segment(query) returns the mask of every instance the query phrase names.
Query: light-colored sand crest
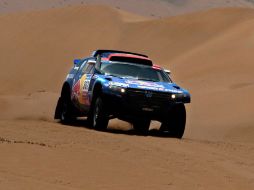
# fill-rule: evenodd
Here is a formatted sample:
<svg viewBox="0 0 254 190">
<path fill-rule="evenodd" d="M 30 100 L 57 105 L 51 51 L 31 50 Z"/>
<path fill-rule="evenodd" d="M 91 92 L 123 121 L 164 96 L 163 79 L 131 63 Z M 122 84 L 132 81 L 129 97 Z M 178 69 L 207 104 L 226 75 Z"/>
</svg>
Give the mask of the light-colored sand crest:
<svg viewBox="0 0 254 190">
<path fill-rule="evenodd" d="M 110 48 L 115 49 L 118 43 L 122 27 L 125 23 L 123 20 L 134 22 L 135 20 L 140 21 L 141 17 L 125 13 L 121 13 L 121 11 L 102 6 L 84 6 L 42 11 L 38 11 L 22 14 L 18 13 L 7 15 L 1 17 L 1 23 L 2 29 L 0 33 L 2 42 L 0 46 L 1 50 L 1 63 L 4 63 L 4 69 L 0 71 L 1 75 L 0 78 L 4 82 L 0 90 L 4 94 L 11 92 L 16 92 L 15 88 L 19 88 L 19 93 L 30 93 L 36 88 L 41 88 L 58 91 L 60 87 L 56 90 L 55 87 L 56 82 L 60 85 L 71 65 L 74 58 L 88 56 L 94 49 L 101 48 Z M 42 86 L 37 86 L 38 80 L 45 84 Z M 61 75 L 55 75 L 58 70 Z M 14 76 L 19 76 L 18 82 Z M 38 71 L 42 76 L 38 78 Z M 14 85 L 8 85 L 12 83 L 14 81 Z M 16 72 L 22 70 L 22 73 Z M 7 70 L 10 72 L 5 72 Z"/>
<path fill-rule="evenodd" d="M 37 10 L 45 10 L 54 8 L 85 5 L 104 5 L 127 11 L 133 13 L 140 15 L 146 16 L 153 18 L 158 18 L 176 15 L 183 14 L 216 8 L 229 7 L 245 7 L 254 8 L 254 2 L 249 0 L 193 0 L 138 0 L 140 1 L 132 0 L 76 0 L 21 0 L 10 0 L 12 1 L 4 0 L 0 0 L 0 14 L 3 13 L 30 11 Z"/>
<path fill-rule="evenodd" d="M 234 138 L 242 136 L 242 140 L 251 140 L 251 138 L 247 138 L 251 129 L 253 130 L 253 119 L 252 115 L 253 111 L 253 102 L 251 97 L 254 95 L 253 64 L 254 57 L 250 50 L 254 48 L 252 41 L 252 34 L 254 31 L 254 19 L 250 19 L 237 24 L 214 38 L 209 40 L 205 43 L 191 50 L 187 53 L 177 59 L 173 60 L 175 70 L 177 75 L 181 74 L 187 86 L 189 86 L 193 94 L 193 112 L 189 119 L 193 122 L 192 126 L 196 126 L 198 130 L 204 130 L 201 134 L 201 136 L 205 137 L 203 132 L 212 130 L 208 133 L 211 137 L 213 133 L 216 137 L 219 133 L 225 134 L 221 131 L 231 131 L 230 135 L 226 136 Z M 242 127 L 247 129 L 245 135 Z M 207 128 L 202 128 L 202 126 L 207 126 Z M 178 72 L 182 70 L 186 72 Z M 190 130 L 196 129 L 194 127 Z"/>
</svg>

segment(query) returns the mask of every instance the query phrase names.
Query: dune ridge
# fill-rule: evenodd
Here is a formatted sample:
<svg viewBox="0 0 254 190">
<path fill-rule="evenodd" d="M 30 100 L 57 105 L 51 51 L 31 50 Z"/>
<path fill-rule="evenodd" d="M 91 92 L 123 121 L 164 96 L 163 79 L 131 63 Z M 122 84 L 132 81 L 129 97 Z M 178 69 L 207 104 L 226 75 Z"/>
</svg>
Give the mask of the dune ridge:
<svg viewBox="0 0 254 190">
<path fill-rule="evenodd" d="M 44 10 L 65 7 L 85 5 L 89 6 L 92 5 L 104 5 L 116 8 L 117 9 L 122 10 L 144 16 L 154 18 L 158 18 L 171 16 L 178 15 L 210 9 L 214 8 L 233 7 L 237 7 L 254 8 L 254 2 L 251 0 L 195 0 L 138 0 L 140 1 L 132 0 L 125 1 L 119 0 L 43 0 L 45 1 L 37 0 L 14 0 L 10 1 L 4 0 L 0 0 L 0 14 L 7 14 L 15 12 L 24 12 L 36 10 Z"/>
</svg>

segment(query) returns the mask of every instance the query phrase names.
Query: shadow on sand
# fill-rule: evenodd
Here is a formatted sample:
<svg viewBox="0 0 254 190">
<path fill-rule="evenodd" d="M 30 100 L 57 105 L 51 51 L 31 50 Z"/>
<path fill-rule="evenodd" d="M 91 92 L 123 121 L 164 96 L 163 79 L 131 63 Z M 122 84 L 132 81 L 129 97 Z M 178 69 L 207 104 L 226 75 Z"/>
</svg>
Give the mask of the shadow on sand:
<svg viewBox="0 0 254 190">
<path fill-rule="evenodd" d="M 158 137 L 173 138 L 170 134 L 169 132 L 159 131 L 161 130 L 155 129 L 149 130 L 149 131 L 145 133 L 141 133 L 134 130 L 134 129 L 125 130 L 110 128 L 105 129 L 107 130 L 97 130 L 96 131 L 108 133 L 117 134 L 127 135 L 140 136 L 147 136 Z M 65 126 L 74 127 L 79 127 L 88 129 L 92 130 L 96 130 L 90 127 L 89 126 L 88 121 L 85 119 L 78 119 L 69 125 L 65 125 Z M 60 123 L 61 124 L 59 120 L 58 123 Z M 63 123 L 62 125 L 64 125 Z"/>
</svg>

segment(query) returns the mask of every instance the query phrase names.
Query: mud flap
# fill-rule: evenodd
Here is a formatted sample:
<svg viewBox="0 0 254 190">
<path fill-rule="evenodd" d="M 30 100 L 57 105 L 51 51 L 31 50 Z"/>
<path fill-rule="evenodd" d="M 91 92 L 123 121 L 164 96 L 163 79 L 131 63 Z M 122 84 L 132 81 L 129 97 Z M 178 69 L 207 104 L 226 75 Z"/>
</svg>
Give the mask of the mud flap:
<svg viewBox="0 0 254 190">
<path fill-rule="evenodd" d="M 60 119 L 61 118 L 63 103 L 62 98 L 61 96 L 58 100 L 57 105 L 55 110 L 55 114 L 54 119 Z"/>
</svg>

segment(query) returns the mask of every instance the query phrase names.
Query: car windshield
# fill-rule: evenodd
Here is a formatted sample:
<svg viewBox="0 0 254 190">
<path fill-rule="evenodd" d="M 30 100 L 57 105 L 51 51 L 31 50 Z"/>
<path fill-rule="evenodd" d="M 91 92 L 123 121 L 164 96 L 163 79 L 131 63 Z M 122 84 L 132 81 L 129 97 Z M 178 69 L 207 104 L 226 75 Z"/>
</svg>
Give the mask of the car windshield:
<svg viewBox="0 0 254 190">
<path fill-rule="evenodd" d="M 139 80 L 151 81 L 158 82 L 171 82 L 171 80 L 167 74 L 162 70 L 160 69 L 154 68 L 151 66 L 139 65 L 137 64 L 117 62 L 103 62 L 101 66 L 101 71 L 106 75 L 110 75 L 123 78 L 131 78 Z"/>
</svg>

